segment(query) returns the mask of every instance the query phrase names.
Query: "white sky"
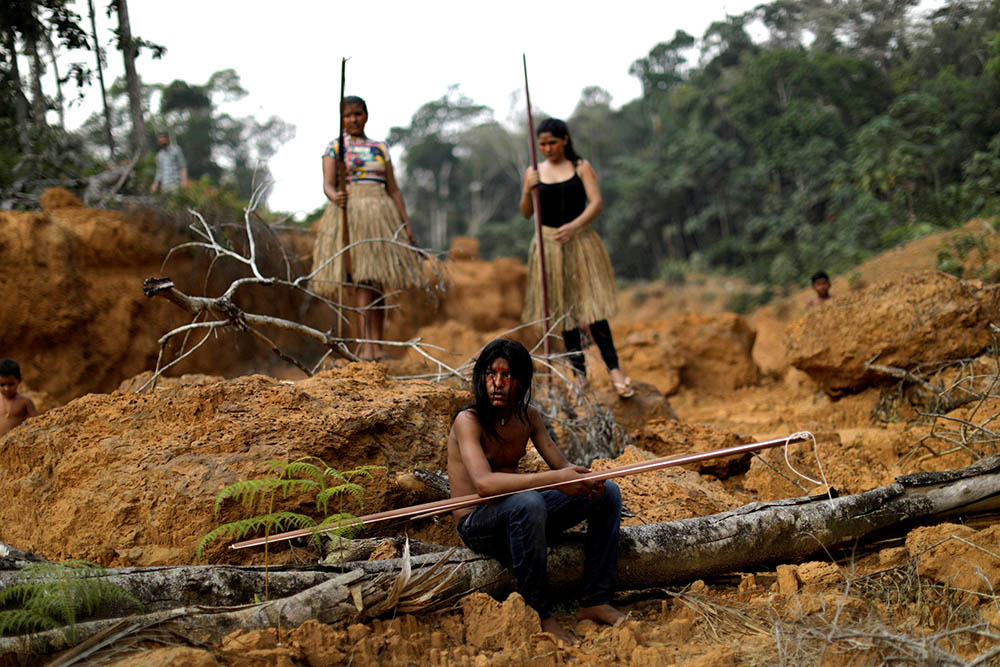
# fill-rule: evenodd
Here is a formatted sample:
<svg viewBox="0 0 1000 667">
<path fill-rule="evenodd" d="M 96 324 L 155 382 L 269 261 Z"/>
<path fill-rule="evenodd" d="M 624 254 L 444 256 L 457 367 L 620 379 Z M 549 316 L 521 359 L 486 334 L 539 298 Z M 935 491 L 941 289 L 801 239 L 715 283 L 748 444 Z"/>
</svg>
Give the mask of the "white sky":
<svg viewBox="0 0 1000 667">
<path fill-rule="evenodd" d="M 336 131 L 341 56 L 347 56 L 347 93 L 366 98 L 370 114 L 367 135 L 384 139 L 392 125 L 406 126 L 420 105 L 443 96 L 452 83 L 475 102 L 492 107 L 499 121 L 510 117 L 512 100 L 523 109 L 522 52 L 527 55 L 533 108 L 558 117 L 570 116 L 584 87 L 597 84 L 610 92 L 616 108 L 640 95 L 639 81 L 627 73 L 630 64 L 682 28 L 699 39 L 711 22 L 752 8 L 764 0 L 620 0 L 616 2 L 529 2 L 521 0 L 502 2 L 385 0 L 371 3 L 310 0 L 263 1 L 205 0 L 128 0 L 133 34 L 168 47 L 161 61 L 143 53 L 137 66 L 145 83 L 168 83 L 176 79 L 202 85 L 214 71 L 235 68 L 248 95 L 231 113 L 265 118 L 273 114 L 296 126 L 296 137 L 282 148 L 269 165 L 277 182 L 269 203 L 272 209 L 305 213 L 323 204 L 320 155 Z M 96 79 L 82 104 L 68 113 L 67 124 L 73 128 L 100 107 Z M 123 72 L 120 53 L 108 49 L 108 84 Z M 104 15 L 105 0 L 97 0 L 100 38 L 111 40 L 110 21 Z M 75 9 L 88 25 L 85 1 L 76 0 Z"/>
</svg>

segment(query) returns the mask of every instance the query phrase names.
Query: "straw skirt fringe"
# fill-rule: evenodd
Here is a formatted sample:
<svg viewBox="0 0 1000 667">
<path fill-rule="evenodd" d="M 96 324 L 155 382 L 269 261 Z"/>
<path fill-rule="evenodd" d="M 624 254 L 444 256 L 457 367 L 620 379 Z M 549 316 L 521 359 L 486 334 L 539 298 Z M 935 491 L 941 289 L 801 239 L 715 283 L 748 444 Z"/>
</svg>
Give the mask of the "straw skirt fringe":
<svg viewBox="0 0 1000 667">
<path fill-rule="evenodd" d="M 562 245 L 555 237 L 556 227 L 542 227 L 545 255 L 550 317 L 550 325 L 565 314 L 566 318 L 561 326 L 562 330 L 585 326 L 612 317 L 617 311 L 616 290 L 612 266 L 606 248 L 593 228 L 589 226 L 576 233 L 568 243 Z M 537 234 L 531 243 L 527 291 L 522 319 L 528 322 L 543 319 L 541 285 L 539 280 Z"/>
<path fill-rule="evenodd" d="M 351 279 L 355 283 L 376 285 L 385 290 L 397 290 L 421 285 L 421 264 L 418 254 L 398 244 L 380 241 L 357 243 L 366 239 L 392 239 L 405 244 L 408 240 L 396 206 L 381 184 L 375 183 L 348 184 L 348 221 L 349 243 L 354 245 L 348 249 Z M 340 283 L 347 282 L 344 263 L 341 208 L 329 202 L 319 222 L 313 254 L 314 269 L 333 257 L 311 280 L 312 291 L 327 297 L 336 296 Z"/>
</svg>

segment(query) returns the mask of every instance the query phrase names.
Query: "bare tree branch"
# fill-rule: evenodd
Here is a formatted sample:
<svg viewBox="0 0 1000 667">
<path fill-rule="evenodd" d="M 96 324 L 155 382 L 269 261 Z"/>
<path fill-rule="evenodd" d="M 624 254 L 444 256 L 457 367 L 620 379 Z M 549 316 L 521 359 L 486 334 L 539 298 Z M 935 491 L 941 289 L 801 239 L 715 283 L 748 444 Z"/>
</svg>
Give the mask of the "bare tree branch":
<svg viewBox="0 0 1000 667">
<path fill-rule="evenodd" d="M 247 269 L 250 275 L 233 279 L 219 296 L 197 296 L 181 292 L 169 277 L 147 278 L 142 289 L 149 298 L 160 296 L 194 316 L 194 321 L 169 331 L 160 338 L 160 350 L 154 375 L 139 390 L 153 385 L 162 373 L 203 346 L 211 335 L 220 329 L 227 329 L 246 334 L 264 343 L 276 357 L 310 375 L 318 371 L 332 353 L 352 361 L 361 361 L 350 349 L 351 345 L 374 342 L 384 346 L 413 348 L 419 354 L 450 374 L 463 377 L 460 371 L 451 367 L 428 352 L 429 346 L 419 341 L 374 341 L 333 335 L 332 331 L 323 331 L 304 323 L 275 315 L 249 312 L 239 304 L 239 296 L 249 287 L 280 288 L 297 294 L 306 302 L 315 301 L 330 309 L 339 320 L 344 321 L 348 313 L 363 313 L 369 309 L 386 310 L 398 307 L 386 301 L 396 293 L 383 293 L 372 303 L 362 308 L 350 307 L 315 293 L 308 285 L 321 268 L 336 257 L 328 258 L 324 264 L 303 275 L 294 276 L 289 256 L 279 238 L 256 211 L 270 183 L 258 184 L 245 210 L 242 223 L 238 225 L 212 225 L 199 211 L 189 210 L 195 221 L 188 227 L 196 239 L 175 246 L 169 250 L 161 268 L 177 253 L 184 250 L 199 250 L 208 253 L 211 259 L 206 273 L 205 288 L 217 262 L 228 259 Z M 325 349 L 317 361 L 301 359 L 283 349 L 276 340 L 261 329 L 275 329 L 317 342 Z M 437 272 L 436 258 L 428 252 L 400 241 L 401 226 L 391 238 L 367 239 L 357 241 L 340 251 L 345 252 L 362 243 L 388 243 L 403 247 L 432 262 Z M 270 245 L 280 249 L 282 276 L 269 275 L 265 259 Z M 171 340 L 180 335 L 185 336 L 180 355 L 164 365 L 166 347 Z M 206 336 L 190 349 L 185 351 L 187 335 L 199 330 L 207 330 Z M 274 244 L 262 245 L 258 238 L 261 228 L 270 233 Z M 220 233 L 220 227 L 239 231 L 234 234 L 230 232 Z"/>
</svg>

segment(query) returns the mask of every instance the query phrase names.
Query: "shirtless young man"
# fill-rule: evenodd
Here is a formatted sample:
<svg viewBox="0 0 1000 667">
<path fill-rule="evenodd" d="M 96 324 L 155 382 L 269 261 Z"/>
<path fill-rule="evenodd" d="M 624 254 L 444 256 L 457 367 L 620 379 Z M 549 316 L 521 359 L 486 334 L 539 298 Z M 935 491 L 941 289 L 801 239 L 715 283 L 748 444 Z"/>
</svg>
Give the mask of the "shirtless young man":
<svg viewBox="0 0 1000 667">
<path fill-rule="evenodd" d="M 15 361 L 3 358 L 0 362 L 0 413 L 0 436 L 4 435 L 30 417 L 37 416 L 37 411 L 31 399 L 17 391 L 21 380 L 20 367 Z"/>
<path fill-rule="evenodd" d="M 475 403 L 462 410 L 455 418 L 448 441 L 448 468 L 452 498 L 475 493 L 485 497 L 516 492 L 480 506 L 455 511 L 456 528 L 464 543 L 472 549 L 496 558 L 513 570 L 519 591 L 540 616 L 543 630 L 570 644 L 576 640 L 552 617 L 552 601 L 548 590 L 547 549 L 549 538 L 587 519 L 584 578 L 577 617 L 614 625 L 625 616 L 610 605 L 617 565 L 621 500 L 618 486 L 610 481 L 579 481 L 556 490 L 524 491 L 532 487 L 557 482 L 579 480 L 588 469 L 570 463 L 549 436 L 539 411 L 530 405 L 533 366 L 529 352 L 518 342 L 497 338 L 483 349 L 473 369 L 473 388 Z M 552 470 L 534 473 L 518 473 L 517 464 L 525 453 L 529 438 Z"/>
</svg>

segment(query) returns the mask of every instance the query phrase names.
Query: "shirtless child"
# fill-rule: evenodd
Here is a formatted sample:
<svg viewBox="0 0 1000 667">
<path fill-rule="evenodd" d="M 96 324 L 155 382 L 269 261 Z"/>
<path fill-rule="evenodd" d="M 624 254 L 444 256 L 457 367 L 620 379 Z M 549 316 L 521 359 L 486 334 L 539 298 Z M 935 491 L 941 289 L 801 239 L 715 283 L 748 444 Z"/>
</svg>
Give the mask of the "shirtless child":
<svg viewBox="0 0 1000 667">
<path fill-rule="evenodd" d="M 475 493 L 483 497 L 520 491 L 483 505 L 454 511 L 457 531 L 465 544 L 472 549 L 496 558 L 513 570 L 519 592 L 539 614 L 543 630 L 570 644 L 576 639 L 552 617 L 552 600 L 548 591 L 547 548 L 549 537 L 568 529 L 586 519 L 585 565 L 577 618 L 613 624 L 625 616 L 610 605 L 617 565 L 621 500 L 618 486 L 610 481 L 579 481 L 556 490 L 524 491 L 532 487 L 557 482 L 579 480 L 588 469 L 570 463 L 549 436 L 539 411 L 530 405 L 533 370 L 531 355 L 519 342 L 497 338 L 483 349 L 473 369 L 474 404 L 463 409 L 455 418 L 448 441 L 448 468 L 452 498 Z M 518 473 L 517 466 L 529 439 L 552 470 L 534 473 Z"/>
<path fill-rule="evenodd" d="M 14 360 L 4 359 L 0 361 L 0 408 L 3 414 L 0 423 L 0 436 L 4 435 L 30 417 L 37 416 L 37 411 L 31 399 L 17 391 L 22 378 L 19 365 Z"/>
<path fill-rule="evenodd" d="M 831 299 L 830 288 L 831 286 L 829 277 L 825 271 L 819 271 L 812 275 L 811 280 L 812 287 L 815 293 L 809 300 L 806 305 L 806 311 L 810 310 L 815 307 L 823 305 Z"/>
</svg>

